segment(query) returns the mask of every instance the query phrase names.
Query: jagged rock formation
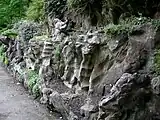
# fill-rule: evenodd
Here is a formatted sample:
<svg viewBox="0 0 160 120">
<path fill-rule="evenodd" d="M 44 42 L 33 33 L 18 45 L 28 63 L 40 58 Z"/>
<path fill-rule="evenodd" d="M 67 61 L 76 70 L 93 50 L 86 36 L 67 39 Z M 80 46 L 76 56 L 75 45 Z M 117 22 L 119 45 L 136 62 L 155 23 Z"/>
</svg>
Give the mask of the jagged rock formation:
<svg viewBox="0 0 160 120">
<path fill-rule="evenodd" d="M 41 80 L 35 84 L 40 88 L 41 96 L 40 102 L 47 105 L 52 109 L 62 115 L 64 120 L 158 120 L 160 116 L 158 100 L 159 100 L 159 77 L 155 76 L 153 67 L 154 63 L 153 59 L 154 55 L 154 51 L 160 40 L 159 35 L 159 31 L 155 29 L 152 25 L 146 24 L 137 28 L 135 33 L 129 36 L 126 34 L 119 35 L 111 40 L 104 34 L 102 30 L 96 31 L 89 31 L 85 33 L 72 32 L 69 36 L 60 31 L 53 36 L 52 40 L 48 38 L 44 38 L 44 40 L 34 40 L 36 38 L 32 38 L 27 44 L 24 44 L 19 41 L 14 41 L 10 43 L 6 53 L 9 63 L 8 69 L 9 67 L 16 76 L 23 77 L 24 81 L 23 82 L 26 86 L 28 79 L 24 68 L 30 69 L 38 71 Z"/>
</svg>

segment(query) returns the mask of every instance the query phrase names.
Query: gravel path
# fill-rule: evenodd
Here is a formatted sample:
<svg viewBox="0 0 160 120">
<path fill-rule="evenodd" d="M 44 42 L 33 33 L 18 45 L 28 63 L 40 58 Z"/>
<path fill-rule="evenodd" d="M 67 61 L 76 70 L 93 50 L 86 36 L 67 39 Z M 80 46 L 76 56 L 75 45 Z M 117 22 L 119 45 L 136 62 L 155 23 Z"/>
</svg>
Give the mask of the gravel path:
<svg viewBox="0 0 160 120">
<path fill-rule="evenodd" d="M 12 77 L 10 77 L 6 71 L 1 67 L 0 68 L 0 120 L 57 120 L 54 116 L 50 114 L 48 110 L 43 106 L 41 105 L 30 96 L 28 94 L 21 85 L 14 83 L 15 82 Z"/>
</svg>

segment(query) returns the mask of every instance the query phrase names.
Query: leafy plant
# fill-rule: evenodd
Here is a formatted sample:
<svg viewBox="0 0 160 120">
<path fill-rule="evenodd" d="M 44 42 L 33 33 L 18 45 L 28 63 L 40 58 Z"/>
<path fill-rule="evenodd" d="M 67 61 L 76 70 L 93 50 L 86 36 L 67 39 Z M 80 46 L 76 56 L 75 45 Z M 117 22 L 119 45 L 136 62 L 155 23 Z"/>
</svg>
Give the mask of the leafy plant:
<svg viewBox="0 0 160 120">
<path fill-rule="evenodd" d="M 8 29 L 6 28 L 0 28 L 0 34 L 1 34 Z"/>
<path fill-rule="evenodd" d="M 38 84 L 40 79 L 38 73 L 37 72 L 32 70 L 28 70 L 28 83 L 27 83 L 29 88 L 32 92 L 34 94 L 38 92 Z"/>
<path fill-rule="evenodd" d="M 24 81 L 24 77 L 26 69 L 21 69 L 19 72 L 19 81 L 22 82 Z"/>
<path fill-rule="evenodd" d="M 49 39 L 47 35 L 43 35 L 41 36 L 35 36 L 31 39 L 29 40 L 34 41 L 51 41 L 50 37 Z"/>
<path fill-rule="evenodd" d="M 33 87 L 32 92 L 34 96 L 34 97 L 38 97 L 40 95 L 40 91 L 39 84 L 37 82 Z"/>
<path fill-rule="evenodd" d="M 23 20 L 25 21 L 20 21 L 14 25 L 14 30 L 15 28 L 18 32 L 20 39 L 24 41 L 28 41 L 35 36 L 38 36 L 42 34 L 41 25 L 38 23 L 31 21 Z"/>
<path fill-rule="evenodd" d="M 160 74 L 160 49 L 158 49 L 157 51 L 156 49 L 154 60 L 154 66 L 156 73 L 156 74 Z"/>
<path fill-rule="evenodd" d="M 26 14 L 26 18 L 30 20 L 39 21 L 44 19 L 44 0 L 32 0 L 34 1 L 30 2 L 29 7 L 27 10 Z"/>
<path fill-rule="evenodd" d="M 15 31 L 16 30 L 10 29 L 3 31 L 1 34 L 5 36 L 7 36 L 11 38 L 17 38 L 15 37 L 19 34 Z"/>
<path fill-rule="evenodd" d="M 151 23 L 156 29 L 159 25 L 160 27 L 160 20 L 156 20 L 144 17 L 140 16 L 142 17 L 135 17 L 133 16 L 131 17 L 121 21 L 120 22 L 118 25 L 112 24 L 107 25 L 104 30 L 107 35 L 114 36 L 121 34 L 129 34 L 133 32 L 137 26 L 149 23 Z"/>
<path fill-rule="evenodd" d="M 0 58 L 1 62 L 4 62 L 6 57 L 5 56 L 4 46 L 2 44 L 0 47 Z"/>
<path fill-rule="evenodd" d="M 55 56 L 56 60 L 59 60 L 60 58 L 60 48 L 59 44 L 56 48 L 55 52 Z"/>
<path fill-rule="evenodd" d="M 158 19 L 152 19 L 151 22 L 155 29 L 159 29 L 160 25 L 160 20 Z"/>
<path fill-rule="evenodd" d="M 8 24 L 11 24 L 17 21 L 23 17 L 24 17 L 26 8 L 27 8 L 28 4 L 28 0 L 1 0 L 0 3 L 0 27 L 4 28 L 8 26 Z"/>
<path fill-rule="evenodd" d="M 9 64 L 8 59 L 5 55 L 4 60 L 4 64 L 7 65 Z"/>
</svg>

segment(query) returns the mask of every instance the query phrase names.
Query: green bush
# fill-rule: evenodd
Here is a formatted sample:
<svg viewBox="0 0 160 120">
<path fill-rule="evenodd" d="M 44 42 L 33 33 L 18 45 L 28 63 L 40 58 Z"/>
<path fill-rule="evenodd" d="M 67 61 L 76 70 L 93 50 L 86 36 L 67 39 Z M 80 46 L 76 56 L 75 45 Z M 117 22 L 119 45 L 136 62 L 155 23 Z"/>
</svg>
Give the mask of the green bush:
<svg viewBox="0 0 160 120">
<path fill-rule="evenodd" d="M 107 35 L 114 36 L 121 34 L 128 34 L 128 35 L 132 33 L 135 29 L 136 27 L 141 25 L 149 23 L 153 25 L 155 28 L 155 29 L 159 28 L 160 24 L 160 20 L 157 20 L 144 17 L 135 17 L 133 16 L 131 17 L 121 21 L 120 22 L 118 25 L 112 24 L 107 25 L 104 30 Z"/>
<path fill-rule="evenodd" d="M 44 0 L 33 0 L 30 4 L 28 9 L 27 10 L 26 14 L 26 18 L 30 20 L 39 21 L 44 19 Z"/>
<path fill-rule="evenodd" d="M 1 62 L 5 62 L 6 57 L 5 56 L 4 46 L 2 44 L 0 47 L 0 58 Z"/>
<path fill-rule="evenodd" d="M 54 51 L 55 55 L 56 60 L 59 60 L 60 58 L 60 46 L 59 44 L 56 48 L 55 53 Z"/>
<path fill-rule="evenodd" d="M 19 21 L 19 22 L 15 24 L 13 29 L 14 29 L 18 32 L 20 39 L 24 41 L 28 41 L 35 36 L 40 36 L 42 33 L 42 29 L 41 24 L 40 24 L 36 22 L 25 20 L 21 21 Z"/>
<path fill-rule="evenodd" d="M 2 29 L 8 26 L 8 25 L 13 23 L 17 21 L 25 16 L 25 11 L 28 5 L 29 1 L 27 0 L 0 0 L 0 29 Z"/>
<path fill-rule="evenodd" d="M 6 28 L 0 28 L 0 34 L 1 34 L 8 29 Z"/>
<path fill-rule="evenodd" d="M 44 35 L 40 36 L 35 36 L 31 39 L 29 40 L 32 41 L 51 41 L 51 38 L 47 38 L 49 37 L 47 35 Z"/>
<path fill-rule="evenodd" d="M 160 49 L 157 49 L 155 53 L 154 62 L 154 68 L 156 72 L 156 74 L 158 74 L 159 76 L 160 72 Z"/>
<path fill-rule="evenodd" d="M 33 70 L 28 70 L 28 83 L 27 83 L 30 90 L 33 94 L 34 95 L 37 97 L 39 94 L 39 84 L 40 78 L 37 72 Z"/>
<path fill-rule="evenodd" d="M 135 15 L 139 18 L 139 14 L 137 13 L 142 13 L 142 16 L 153 17 L 153 16 L 157 11 L 158 6 L 159 8 L 159 0 L 67 0 L 67 5 L 70 10 L 77 15 L 80 14 L 85 15 L 94 20 L 95 19 L 97 19 L 97 21 L 101 19 L 106 19 L 106 17 L 110 17 L 109 18 L 113 24 L 119 24 L 119 19 L 121 16 L 122 15 L 127 13 L 129 15 L 127 16 Z"/>
<path fill-rule="evenodd" d="M 3 31 L 1 34 L 5 36 L 7 36 L 11 38 L 17 38 L 15 37 L 19 34 L 15 31 L 16 30 L 10 29 Z"/>
<path fill-rule="evenodd" d="M 40 93 L 40 91 L 39 84 L 37 82 L 33 87 L 32 92 L 34 96 L 35 97 L 39 97 Z"/>
<path fill-rule="evenodd" d="M 26 69 L 21 69 L 19 72 L 19 81 L 22 83 L 24 80 L 25 73 Z"/>
<path fill-rule="evenodd" d="M 4 64 L 7 65 L 9 64 L 8 58 L 5 56 L 4 59 Z"/>
</svg>

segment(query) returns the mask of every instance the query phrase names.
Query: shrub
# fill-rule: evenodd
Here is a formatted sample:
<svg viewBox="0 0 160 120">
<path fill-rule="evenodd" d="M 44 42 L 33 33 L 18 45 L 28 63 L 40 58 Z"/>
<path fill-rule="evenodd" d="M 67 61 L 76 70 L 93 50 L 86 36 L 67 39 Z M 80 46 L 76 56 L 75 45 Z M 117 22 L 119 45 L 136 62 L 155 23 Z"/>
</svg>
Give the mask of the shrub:
<svg viewBox="0 0 160 120">
<path fill-rule="evenodd" d="M 3 50 L 5 50 L 3 45 L 1 45 L 0 48 L 0 58 L 1 62 L 5 62 L 5 57 L 6 59 L 5 55 L 5 51 Z"/>
<path fill-rule="evenodd" d="M 19 34 L 15 31 L 16 30 L 10 29 L 3 31 L 1 34 L 5 36 L 7 36 L 11 38 L 17 38 L 15 37 Z"/>
<path fill-rule="evenodd" d="M 28 73 L 28 83 L 27 83 L 30 90 L 33 91 L 33 87 L 37 84 L 38 84 L 38 83 L 40 79 L 40 78 L 37 72 L 33 70 L 28 70 L 27 75 Z"/>
<path fill-rule="evenodd" d="M 29 1 L 27 0 L 1 0 L 0 3 L 0 30 L 2 26 L 2 28 L 4 28 L 13 23 L 17 21 L 23 17 L 25 16 L 25 11 L 28 5 Z"/>
<path fill-rule="evenodd" d="M 44 35 L 40 36 L 35 36 L 31 39 L 29 40 L 34 41 L 51 41 L 51 38 L 47 38 L 49 37 L 47 35 Z"/>
<path fill-rule="evenodd" d="M 158 6 L 159 8 L 159 0 L 67 0 L 67 5 L 70 10 L 74 11 L 75 15 L 80 14 L 86 15 L 93 20 L 97 19 L 98 22 L 101 19 L 106 19 L 106 16 L 109 15 L 111 20 L 110 22 L 113 22 L 113 24 L 117 24 L 119 23 L 119 19 L 122 14 L 127 13 L 128 13 L 129 16 L 133 15 L 137 15 L 135 16 L 139 17 L 139 15 L 138 13 L 142 13 L 143 16 L 149 17 L 153 17 L 153 16 L 157 11 Z"/>
<path fill-rule="evenodd" d="M 160 20 L 157 20 L 144 17 L 135 17 L 133 16 L 131 17 L 121 21 L 120 22 L 118 25 L 112 24 L 107 25 L 104 30 L 107 35 L 114 36 L 121 34 L 123 34 L 124 33 L 129 35 L 130 34 L 134 31 L 137 26 L 149 23 L 153 25 L 155 28 L 155 29 L 159 28 L 160 24 Z"/>
<path fill-rule="evenodd" d="M 33 87 L 32 92 L 34 96 L 35 97 L 39 97 L 40 95 L 40 91 L 39 84 L 37 82 Z"/>
<path fill-rule="evenodd" d="M 26 41 L 28 41 L 35 36 L 38 36 L 42 34 L 41 27 L 41 25 L 35 22 L 31 21 L 28 21 L 24 20 L 26 21 L 21 21 L 17 23 L 14 25 L 14 29 L 18 31 L 19 36 L 21 40 Z"/>
<path fill-rule="evenodd" d="M 26 14 L 26 18 L 30 20 L 39 21 L 44 19 L 44 0 L 33 0 L 30 4 L 28 9 L 27 10 Z"/>
<path fill-rule="evenodd" d="M 58 60 L 60 59 L 60 46 L 59 44 L 56 48 L 55 53 L 55 59 Z"/>
<path fill-rule="evenodd" d="M 154 62 L 154 68 L 156 72 L 156 74 L 158 74 L 159 76 L 160 72 L 160 49 L 157 49 L 155 53 Z"/>
<path fill-rule="evenodd" d="M 5 56 L 4 59 L 4 64 L 7 65 L 9 64 L 8 58 Z"/>
<path fill-rule="evenodd" d="M 24 81 L 25 71 L 27 69 L 21 69 L 19 72 L 19 81 L 22 83 Z"/>
</svg>

